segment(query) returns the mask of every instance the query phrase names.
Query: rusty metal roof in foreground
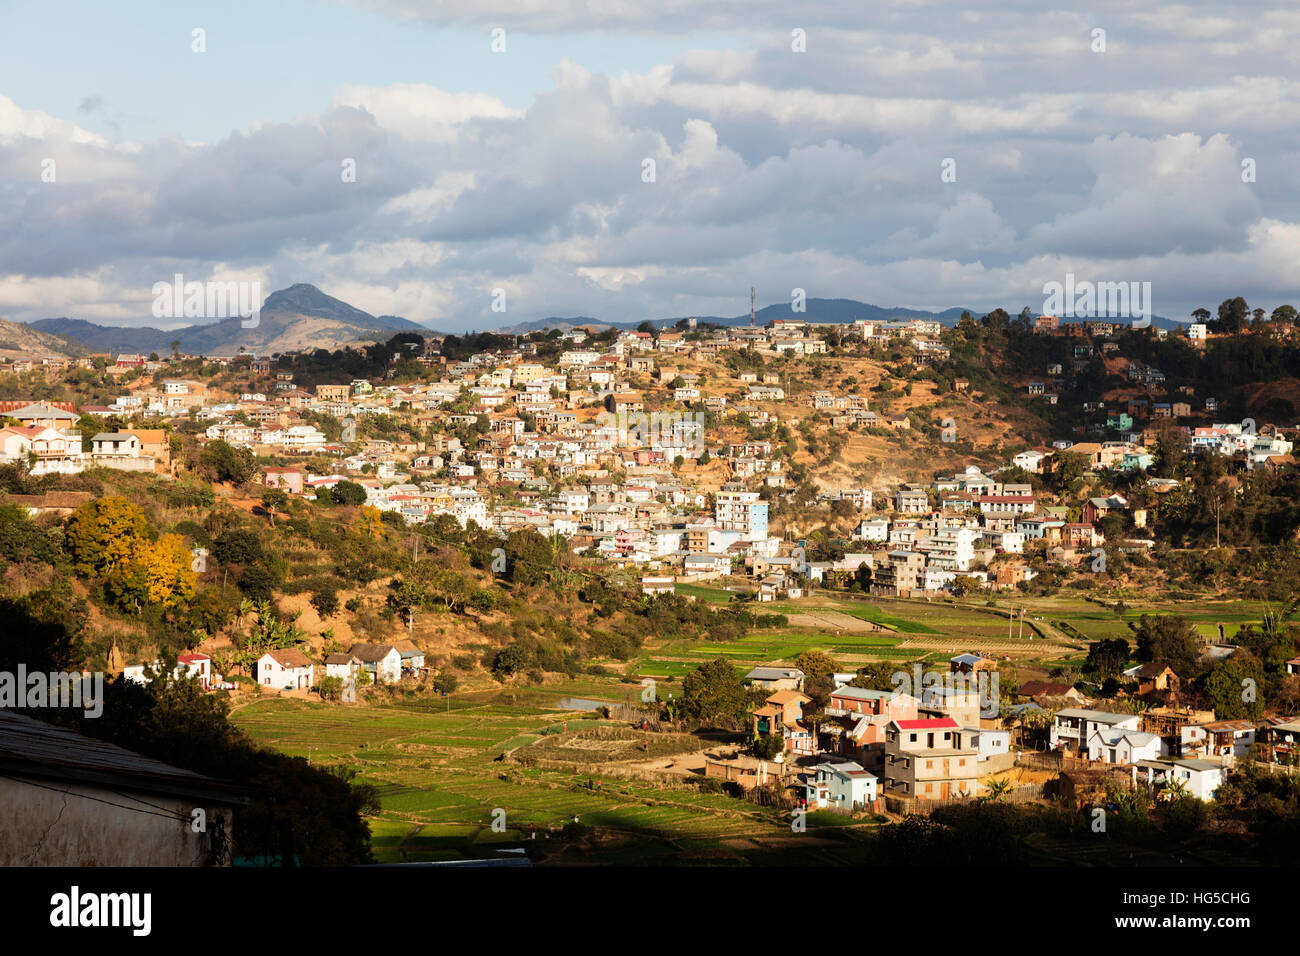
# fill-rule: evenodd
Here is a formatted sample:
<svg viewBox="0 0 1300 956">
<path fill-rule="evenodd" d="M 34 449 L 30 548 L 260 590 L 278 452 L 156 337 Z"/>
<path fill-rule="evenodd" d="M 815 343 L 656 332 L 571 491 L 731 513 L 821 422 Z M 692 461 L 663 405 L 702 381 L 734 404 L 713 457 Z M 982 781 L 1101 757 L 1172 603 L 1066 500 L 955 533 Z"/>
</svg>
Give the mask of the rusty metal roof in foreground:
<svg viewBox="0 0 1300 956">
<path fill-rule="evenodd" d="M 0 777 L 38 779 L 204 800 L 226 805 L 252 803 L 252 789 L 198 774 L 68 730 L 8 711 L 0 711 Z"/>
</svg>

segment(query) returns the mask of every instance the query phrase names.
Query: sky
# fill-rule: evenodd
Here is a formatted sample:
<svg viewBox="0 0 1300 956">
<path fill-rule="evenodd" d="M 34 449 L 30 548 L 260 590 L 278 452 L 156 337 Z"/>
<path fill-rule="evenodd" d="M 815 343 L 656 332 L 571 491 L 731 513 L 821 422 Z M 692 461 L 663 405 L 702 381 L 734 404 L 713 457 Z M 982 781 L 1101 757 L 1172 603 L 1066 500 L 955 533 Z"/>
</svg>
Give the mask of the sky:
<svg viewBox="0 0 1300 956">
<path fill-rule="evenodd" d="M 264 293 L 304 281 L 373 314 L 397 315 L 447 331 L 490 328 L 559 315 L 622 321 L 747 312 L 752 285 L 762 306 L 806 295 L 920 309 L 1043 310 L 1047 282 L 1151 282 L 1153 312 L 1176 319 L 1240 294 L 1253 306 L 1300 305 L 1300 4 L 1098 0 L 1069 8 L 1040 0 L 876 0 L 868 4 L 718 0 L 329 0 L 0 3 L 0 317 L 26 321 L 62 315 L 115 325 L 185 325 L 152 314 L 156 282 L 259 282 Z"/>
</svg>

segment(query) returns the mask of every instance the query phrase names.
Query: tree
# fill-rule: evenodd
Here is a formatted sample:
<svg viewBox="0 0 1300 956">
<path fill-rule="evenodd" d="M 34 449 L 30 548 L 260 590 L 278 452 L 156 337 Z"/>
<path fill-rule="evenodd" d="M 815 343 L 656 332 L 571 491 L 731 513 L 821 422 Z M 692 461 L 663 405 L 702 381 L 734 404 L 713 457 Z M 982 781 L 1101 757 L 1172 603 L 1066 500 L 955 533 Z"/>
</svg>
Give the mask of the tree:
<svg viewBox="0 0 1300 956">
<path fill-rule="evenodd" d="M 1234 334 L 1243 330 L 1246 326 L 1249 309 L 1245 299 L 1239 296 L 1232 299 L 1224 300 L 1218 308 L 1218 331 L 1225 334 Z"/>
<path fill-rule="evenodd" d="M 1204 504 L 1207 511 L 1213 516 L 1215 524 L 1215 546 L 1216 550 L 1220 547 L 1221 541 L 1220 531 L 1223 513 L 1233 499 L 1233 493 L 1220 481 L 1215 481 L 1197 489 L 1198 496 Z"/>
<path fill-rule="evenodd" d="M 262 504 L 274 526 L 274 514 L 287 508 L 289 497 L 284 490 L 277 488 L 266 489 L 262 496 Z"/>
<path fill-rule="evenodd" d="M 208 471 L 214 480 L 230 483 L 237 486 L 247 483 L 257 473 L 257 462 L 250 449 L 242 447 L 235 447 L 222 440 L 215 440 L 207 443 L 200 455 L 200 465 Z"/>
<path fill-rule="evenodd" d="M 1054 457 L 1054 464 L 1052 474 L 1054 484 L 1057 490 L 1070 490 L 1075 483 L 1080 480 L 1089 467 L 1089 460 L 1081 453 L 1065 450 L 1057 453 Z"/>
<path fill-rule="evenodd" d="M 747 697 L 740 675 L 728 660 L 719 658 L 700 666 L 683 678 L 682 709 L 685 715 L 699 722 L 731 722 L 743 720 L 746 711 Z"/>
<path fill-rule="evenodd" d="M 1128 641 L 1122 638 L 1106 639 L 1090 644 L 1087 658 L 1083 666 L 1083 672 L 1090 675 L 1094 680 L 1104 680 L 1115 676 L 1123 670 L 1129 659 L 1130 649 Z"/>
<path fill-rule="evenodd" d="M 319 588 L 313 592 L 310 602 L 322 620 L 332 616 L 338 612 L 340 604 L 337 589 L 331 586 Z"/>
<path fill-rule="evenodd" d="M 1165 663 L 1182 677 L 1190 672 L 1199 656 L 1200 650 L 1199 637 L 1192 624 L 1182 617 L 1169 615 L 1157 616 L 1142 614 L 1136 631 L 1137 657 L 1138 661 Z"/>
<path fill-rule="evenodd" d="M 445 695 L 454 693 L 459 684 L 459 680 L 454 674 L 444 671 L 440 671 L 433 679 L 432 684 L 433 690 L 437 693 Z"/>
<path fill-rule="evenodd" d="M 392 593 L 389 598 L 389 603 L 407 619 L 408 633 L 413 629 L 414 611 L 418 608 L 424 606 L 428 596 L 425 586 L 418 581 L 397 579 L 392 583 Z"/>
<path fill-rule="evenodd" d="M 339 481 L 331 491 L 333 501 L 339 504 L 353 506 L 360 506 L 366 502 L 368 495 L 366 490 L 362 485 L 349 481 Z"/>
<path fill-rule="evenodd" d="M 493 658 L 490 670 L 499 680 L 518 673 L 528 666 L 531 656 L 527 649 L 516 643 L 499 650 Z"/>
<path fill-rule="evenodd" d="M 130 557 L 111 572 L 106 581 L 106 590 L 121 604 L 133 603 L 137 608 L 146 604 L 166 606 L 189 601 L 193 596 L 197 576 L 191 568 L 192 556 L 182 537 L 175 534 L 167 534 L 154 541 L 136 540 Z"/>
<path fill-rule="evenodd" d="M 214 540 L 212 550 L 213 557 L 221 564 L 226 565 L 232 564 L 247 565 L 263 560 L 264 554 L 261 542 L 256 533 L 246 529 L 230 529 L 219 534 Z"/>
<path fill-rule="evenodd" d="M 802 652 L 794 662 L 794 666 L 805 674 L 806 678 L 811 679 L 825 677 L 838 671 L 838 664 L 825 652 L 814 650 Z"/>
<path fill-rule="evenodd" d="M 131 559 L 135 551 L 136 542 L 148 536 L 152 530 L 147 519 L 139 509 L 124 498 L 114 496 L 89 502 L 77 509 L 69 519 L 65 531 L 65 542 L 77 572 L 82 574 L 103 573 L 111 571 Z"/>
<path fill-rule="evenodd" d="M 1265 679 L 1262 666 L 1257 658 L 1245 651 L 1239 651 L 1227 659 L 1219 662 L 1204 676 L 1203 689 L 1219 719 L 1256 719 L 1262 716 L 1264 707 L 1260 691 Z"/>
</svg>

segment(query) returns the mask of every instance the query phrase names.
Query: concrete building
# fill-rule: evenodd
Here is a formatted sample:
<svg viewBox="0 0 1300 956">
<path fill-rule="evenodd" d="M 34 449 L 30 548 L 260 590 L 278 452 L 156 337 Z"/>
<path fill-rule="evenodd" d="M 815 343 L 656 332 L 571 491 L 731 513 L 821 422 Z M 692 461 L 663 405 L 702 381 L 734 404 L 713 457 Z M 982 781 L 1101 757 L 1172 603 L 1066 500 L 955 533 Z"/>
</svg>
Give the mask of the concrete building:
<svg viewBox="0 0 1300 956">
<path fill-rule="evenodd" d="M 234 808 L 252 803 L 249 790 L 163 763 L 116 746 L 7 711 L 0 711 L 0 835 L 0 866 L 141 867 L 228 866 Z M 197 808 L 205 812 L 206 832 L 196 832 L 188 824 Z"/>
<path fill-rule="evenodd" d="M 952 718 L 924 719 L 890 721 L 886 731 L 885 756 L 885 788 L 901 796 L 923 799 L 947 798 L 961 796 L 972 797 L 977 795 L 980 755 L 974 739 L 978 731 L 963 728 Z"/>
</svg>

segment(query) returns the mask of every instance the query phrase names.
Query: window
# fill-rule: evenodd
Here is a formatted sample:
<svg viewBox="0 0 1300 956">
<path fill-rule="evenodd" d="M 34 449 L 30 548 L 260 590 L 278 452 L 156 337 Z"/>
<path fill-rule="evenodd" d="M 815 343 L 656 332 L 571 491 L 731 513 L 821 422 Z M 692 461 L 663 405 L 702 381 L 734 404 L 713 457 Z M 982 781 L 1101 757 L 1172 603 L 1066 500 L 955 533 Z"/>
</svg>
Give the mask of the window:
<svg viewBox="0 0 1300 956">
<path fill-rule="evenodd" d="M 926 769 L 933 769 L 933 760 L 926 760 Z"/>
</svg>

